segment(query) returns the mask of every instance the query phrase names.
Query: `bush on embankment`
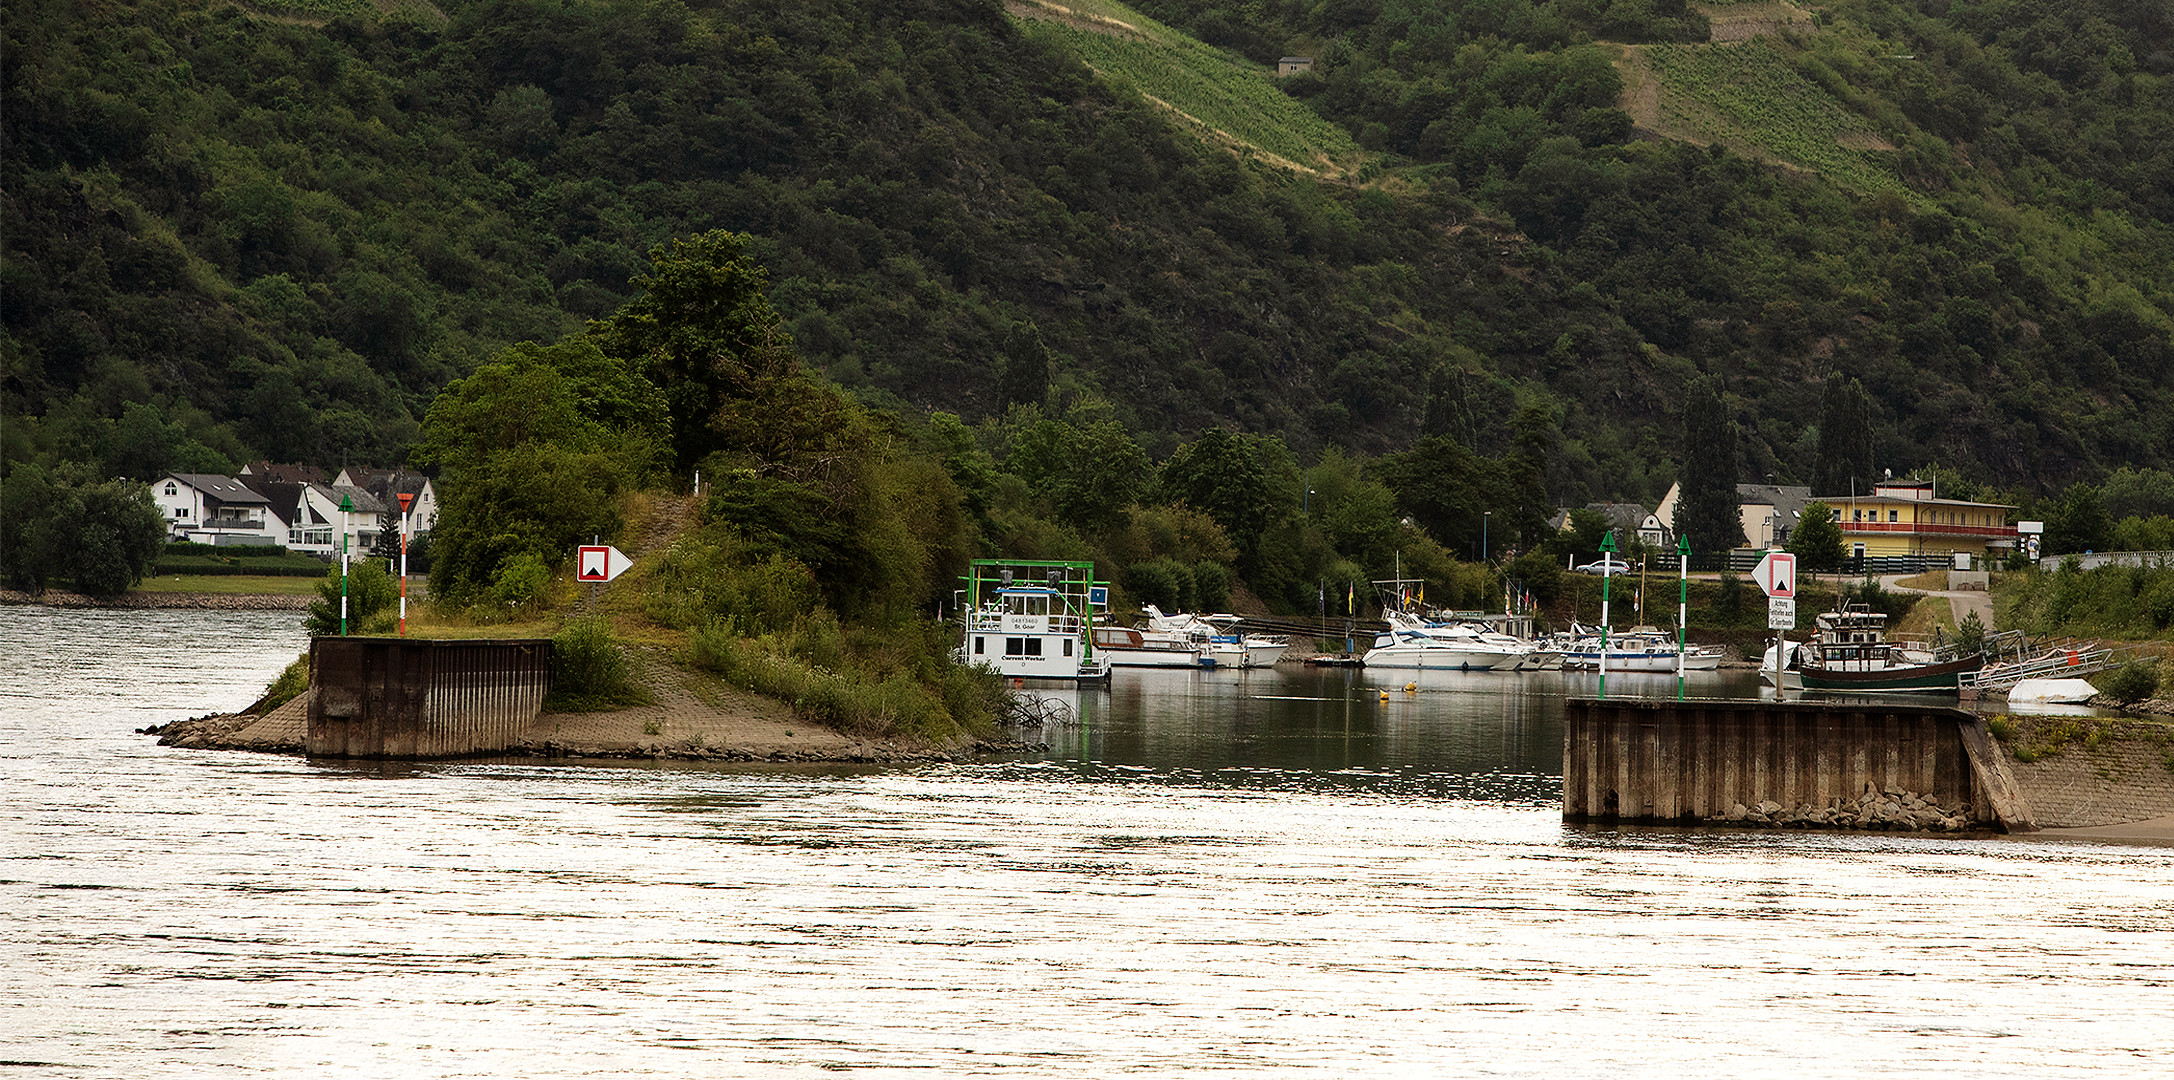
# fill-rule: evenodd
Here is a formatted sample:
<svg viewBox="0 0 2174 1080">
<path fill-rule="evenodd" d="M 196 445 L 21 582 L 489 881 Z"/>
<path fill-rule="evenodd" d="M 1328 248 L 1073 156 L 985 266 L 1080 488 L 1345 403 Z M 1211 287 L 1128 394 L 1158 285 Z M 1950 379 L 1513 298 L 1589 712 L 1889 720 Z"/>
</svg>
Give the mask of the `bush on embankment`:
<svg viewBox="0 0 2174 1080">
<path fill-rule="evenodd" d="M 2117 638 L 2139 640 L 2174 636 L 2174 567 L 2103 566 L 2084 571 L 2075 560 L 2065 560 L 2055 572 L 2035 570 L 2001 574 L 1995 584 L 1995 598 L 2000 614 L 1998 625 L 2038 635 Z"/>
<path fill-rule="evenodd" d="M 553 639 L 553 686 L 543 706 L 547 711 L 566 712 L 602 711 L 626 705 L 653 703 L 655 697 L 635 680 L 634 670 L 623 646 L 604 619 L 594 616 L 570 621 Z"/>
<path fill-rule="evenodd" d="M 918 623 L 892 627 L 885 642 L 848 641 L 849 632 L 828 612 L 818 611 L 798 621 L 789 631 L 743 638 L 728 620 L 704 626 L 690 637 L 686 661 L 737 687 L 787 701 L 798 716 L 842 731 L 866 735 L 947 739 L 981 732 L 991 725 L 1008 695 L 1000 679 L 988 671 L 958 663 L 950 652 L 942 625 Z"/>
</svg>

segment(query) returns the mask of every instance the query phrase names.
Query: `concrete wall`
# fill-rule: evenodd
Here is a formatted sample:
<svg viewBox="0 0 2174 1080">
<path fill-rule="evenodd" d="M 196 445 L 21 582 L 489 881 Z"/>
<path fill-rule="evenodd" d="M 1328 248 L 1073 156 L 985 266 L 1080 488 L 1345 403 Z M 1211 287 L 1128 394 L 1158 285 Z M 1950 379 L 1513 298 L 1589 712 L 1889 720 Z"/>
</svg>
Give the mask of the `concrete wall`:
<svg viewBox="0 0 2174 1080">
<path fill-rule="evenodd" d="M 1906 705 L 1707 700 L 1681 702 L 1628 699 L 1572 699 L 1566 708 L 1563 815 L 1567 821 L 1668 824 L 1718 820 L 1735 804 L 1823 805 L 1860 795 L 1867 784 L 1911 792 L 1945 804 L 1969 807 L 1970 821 L 1989 826 L 2029 828 L 2028 814 L 2003 774 L 1987 775 L 2000 767 L 1981 717 L 1957 709 Z"/>
<path fill-rule="evenodd" d="M 311 692 L 304 743 L 306 753 L 316 756 L 391 758 L 434 757 L 499 752 L 518 746 L 524 726 L 538 714 L 551 677 L 551 643 L 547 640 L 427 640 L 392 638 L 326 637 L 312 640 L 310 656 Z"/>
</svg>

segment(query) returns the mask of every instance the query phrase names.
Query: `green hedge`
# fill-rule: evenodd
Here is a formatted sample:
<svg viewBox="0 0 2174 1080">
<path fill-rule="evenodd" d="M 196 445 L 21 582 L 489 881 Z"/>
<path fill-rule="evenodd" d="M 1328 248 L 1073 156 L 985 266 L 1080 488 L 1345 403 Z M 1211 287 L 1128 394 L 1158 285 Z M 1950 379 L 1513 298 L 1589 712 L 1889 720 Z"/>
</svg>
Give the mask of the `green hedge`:
<svg viewBox="0 0 2174 1080">
<path fill-rule="evenodd" d="M 323 576 L 327 571 L 327 563 L 307 556 L 287 554 L 284 558 L 275 559 L 267 558 L 236 559 L 190 555 L 167 555 L 156 561 L 152 572 L 156 575 L 220 576 L 281 576 L 314 577 Z"/>
</svg>

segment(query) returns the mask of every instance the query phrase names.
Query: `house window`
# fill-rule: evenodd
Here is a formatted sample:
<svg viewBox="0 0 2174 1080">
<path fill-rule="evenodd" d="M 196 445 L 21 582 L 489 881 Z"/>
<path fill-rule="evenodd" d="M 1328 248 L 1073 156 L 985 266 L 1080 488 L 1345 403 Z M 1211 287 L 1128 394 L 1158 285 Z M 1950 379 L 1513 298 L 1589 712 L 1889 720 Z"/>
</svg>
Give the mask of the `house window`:
<svg viewBox="0 0 2174 1080">
<path fill-rule="evenodd" d="M 1890 508 L 1888 520 L 1892 523 L 1899 521 L 1899 510 Z"/>
<path fill-rule="evenodd" d="M 1862 511 L 1853 509 L 1852 514 L 1852 521 L 1862 521 Z"/>
<path fill-rule="evenodd" d="M 177 487 L 172 483 L 168 483 L 165 488 L 164 494 L 168 496 L 175 496 L 177 493 Z"/>
</svg>

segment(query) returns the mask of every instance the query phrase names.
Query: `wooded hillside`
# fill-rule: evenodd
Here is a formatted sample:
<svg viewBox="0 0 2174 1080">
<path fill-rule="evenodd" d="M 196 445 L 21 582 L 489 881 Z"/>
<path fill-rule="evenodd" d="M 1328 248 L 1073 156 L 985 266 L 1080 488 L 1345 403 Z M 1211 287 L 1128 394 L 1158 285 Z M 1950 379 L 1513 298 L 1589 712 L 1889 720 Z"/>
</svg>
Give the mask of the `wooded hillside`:
<svg viewBox="0 0 2174 1080">
<path fill-rule="evenodd" d="M 1697 49 L 1716 17 L 1663 0 L 1141 3 L 1144 12 L 1270 70 L 1284 52 L 1317 55 L 1317 71 L 1276 85 L 1349 133 L 1372 157 L 1335 181 L 1247 158 L 1199 137 L 1131 87 L 1104 83 L 1053 35 L 1023 31 L 997 1 L 461 0 L 399 5 L 8 0 L 1 175 L 6 459 L 93 461 L 105 476 L 216 470 L 256 456 L 337 464 L 401 458 L 436 390 L 512 341 L 551 342 L 624 304 L 651 246 L 717 228 L 748 232 L 799 353 L 870 403 L 991 416 L 1012 402 L 1104 399 L 1157 457 L 1216 425 L 1281 436 L 1303 456 L 1334 445 L 1371 458 L 1436 436 L 1494 458 L 1518 441 L 1545 448 L 1547 499 L 1654 498 L 1675 478 L 1681 391 L 1700 374 L 1718 375 L 1746 439 L 1745 478 L 1808 479 L 1825 382 L 1856 377 L 1872 394 L 1877 463 L 1901 472 L 1935 462 L 1988 483 L 2041 488 L 2174 460 L 2174 42 L 2167 4 L 1836 0 L 1759 47 L 1772 77 L 1825 94 L 1857 134 L 1855 180 L 1794 159 L 1750 100 L 1710 146 L 1648 136 L 1623 109 L 1625 42 Z"/>
</svg>

